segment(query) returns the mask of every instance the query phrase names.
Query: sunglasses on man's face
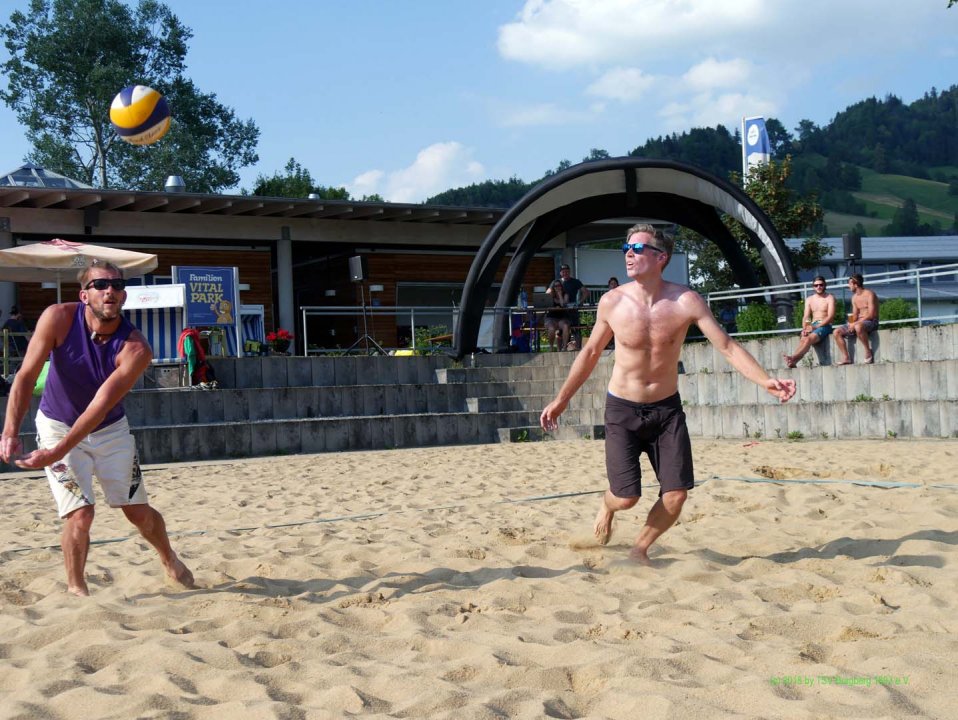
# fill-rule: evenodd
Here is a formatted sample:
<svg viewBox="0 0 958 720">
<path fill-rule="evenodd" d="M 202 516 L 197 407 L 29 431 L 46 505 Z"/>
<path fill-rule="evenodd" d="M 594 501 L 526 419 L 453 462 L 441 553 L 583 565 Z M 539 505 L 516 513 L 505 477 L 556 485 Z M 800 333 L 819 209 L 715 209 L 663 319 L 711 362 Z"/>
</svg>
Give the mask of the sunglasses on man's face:
<svg viewBox="0 0 958 720">
<path fill-rule="evenodd" d="M 624 254 L 628 253 L 630 249 L 636 254 L 641 254 L 644 249 L 647 248 L 663 254 L 665 251 L 652 245 L 645 243 L 626 243 L 621 247 Z"/>
<path fill-rule="evenodd" d="M 88 282 L 84 288 L 86 290 L 93 288 L 99 291 L 103 291 L 110 287 L 119 292 L 125 290 L 126 281 L 121 278 L 113 278 L 109 279 L 105 278 L 98 278 Z"/>
<path fill-rule="evenodd" d="M 825 286 L 825 284 L 821 283 L 813 283 L 813 287 L 816 288 L 824 288 Z"/>
</svg>

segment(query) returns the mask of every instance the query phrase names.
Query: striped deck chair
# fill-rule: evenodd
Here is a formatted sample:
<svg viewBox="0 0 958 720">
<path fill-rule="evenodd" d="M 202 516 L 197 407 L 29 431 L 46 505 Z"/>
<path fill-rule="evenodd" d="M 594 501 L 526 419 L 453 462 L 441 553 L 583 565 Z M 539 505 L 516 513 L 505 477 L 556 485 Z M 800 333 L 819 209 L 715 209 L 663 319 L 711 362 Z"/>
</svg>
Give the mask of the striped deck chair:
<svg viewBox="0 0 958 720">
<path fill-rule="evenodd" d="M 179 307 L 158 308 L 124 310 L 129 320 L 146 337 L 152 348 L 154 357 L 153 364 L 166 364 L 181 363 L 182 359 L 178 356 L 177 343 L 183 328 L 183 309 Z"/>
<path fill-rule="evenodd" d="M 243 349 L 243 353 L 237 353 L 235 334 L 228 328 L 226 334 L 227 355 L 232 356 L 252 356 L 261 354 L 261 352 L 252 350 L 255 346 L 249 343 L 258 343 L 265 348 L 265 309 L 264 305 L 240 305 L 240 314 Z"/>
</svg>

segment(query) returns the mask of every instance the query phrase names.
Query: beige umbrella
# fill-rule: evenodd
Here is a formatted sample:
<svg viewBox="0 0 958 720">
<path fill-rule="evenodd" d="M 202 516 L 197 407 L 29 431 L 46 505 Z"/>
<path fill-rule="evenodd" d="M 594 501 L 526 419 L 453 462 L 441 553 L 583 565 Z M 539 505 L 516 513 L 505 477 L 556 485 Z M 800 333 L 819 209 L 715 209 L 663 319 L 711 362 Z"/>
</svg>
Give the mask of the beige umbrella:
<svg viewBox="0 0 958 720">
<path fill-rule="evenodd" d="M 0 280 L 19 282 L 57 282 L 57 302 L 61 302 L 60 285 L 63 279 L 74 281 L 79 271 L 89 266 L 94 258 L 110 262 L 122 269 L 126 278 L 147 274 L 157 267 L 157 255 L 83 243 L 72 242 L 61 239 L 54 239 L 50 241 L 28 244 L 12 248 L 0 250 Z"/>
</svg>

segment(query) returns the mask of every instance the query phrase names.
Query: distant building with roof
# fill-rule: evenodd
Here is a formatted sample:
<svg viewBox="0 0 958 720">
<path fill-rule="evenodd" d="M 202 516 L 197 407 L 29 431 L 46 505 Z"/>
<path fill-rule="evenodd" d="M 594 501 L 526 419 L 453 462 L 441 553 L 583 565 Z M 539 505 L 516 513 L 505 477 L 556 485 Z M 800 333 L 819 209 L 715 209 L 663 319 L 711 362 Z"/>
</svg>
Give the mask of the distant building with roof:
<svg viewBox="0 0 958 720">
<path fill-rule="evenodd" d="M 358 307 L 362 301 L 360 285 L 352 280 L 349 259 L 362 255 L 367 273 L 365 303 L 381 307 L 408 306 L 443 308 L 434 314 L 416 313 L 416 326 L 446 324 L 450 329 L 475 253 L 506 209 L 356 201 L 195 193 L 185 189 L 150 191 L 94 188 L 28 163 L 0 177 L 0 248 L 59 238 L 155 253 L 159 267 L 142 281 L 155 284 L 170 283 L 172 266 L 211 266 L 238 267 L 242 304 L 262 305 L 266 330 L 282 327 L 295 332 L 299 343 L 304 321 L 301 308 L 315 306 Z M 621 239 L 634 218 L 596 222 L 558 234 L 535 254 L 524 280 L 528 288 L 545 286 L 556 277 L 559 262 L 576 262 L 576 248 L 600 240 Z M 17 302 L 29 322 L 34 322 L 45 307 L 56 302 L 56 289 L 39 283 L 0 283 L 0 310 L 6 312 Z M 337 317 L 309 317 L 309 343 L 325 347 L 350 346 L 362 321 L 345 312 Z M 368 332 L 388 346 L 399 346 L 410 339 L 410 318 L 385 314 L 374 318 Z M 63 283 L 63 300 L 75 298 L 78 285 Z M 498 271 L 494 282 L 499 284 L 503 271 Z"/>
<path fill-rule="evenodd" d="M 917 283 L 914 279 L 882 282 L 882 274 L 958 264 L 958 236 L 861 237 L 861 258 L 849 259 L 845 257 L 845 244 L 842 237 L 830 237 L 821 239 L 831 250 L 819 266 L 813 269 L 798 271 L 800 281 L 809 281 L 818 274 L 830 281 L 858 271 L 865 276 L 866 286 L 874 289 L 880 299 L 901 298 L 917 304 L 920 290 L 922 318 L 932 318 L 958 314 L 958 269 Z M 786 244 L 793 250 L 801 247 L 802 239 L 787 239 Z M 838 297 L 842 297 L 843 287 L 830 282 L 830 288 Z M 869 276 L 873 278 L 873 283 L 869 285 Z"/>
<path fill-rule="evenodd" d="M 60 189 L 66 188 L 73 189 L 94 189 L 93 187 L 49 170 L 27 163 L 12 171 L 0 176 L 0 187 L 26 187 Z"/>
</svg>

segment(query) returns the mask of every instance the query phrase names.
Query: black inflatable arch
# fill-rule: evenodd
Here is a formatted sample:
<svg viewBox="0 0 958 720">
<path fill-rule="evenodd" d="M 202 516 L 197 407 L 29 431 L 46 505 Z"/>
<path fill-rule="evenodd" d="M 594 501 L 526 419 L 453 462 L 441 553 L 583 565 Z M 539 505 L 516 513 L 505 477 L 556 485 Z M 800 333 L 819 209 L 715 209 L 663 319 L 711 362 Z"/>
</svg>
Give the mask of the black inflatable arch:
<svg viewBox="0 0 958 720">
<path fill-rule="evenodd" d="M 553 176 L 533 188 L 498 221 L 481 245 L 467 277 L 454 338 L 455 355 L 460 358 L 476 349 L 482 316 L 492 283 L 503 258 L 511 251 L 513 256 L 505 273 L 495 306 L 508 308 L 515 298 L 527 268 L 536 252 L 552 238 L 570 229 L 602 219 L 628 217 L 647 217 L 688 227 L 715 242 L 728 260 L 735 282 L 742 287 L 756 287 L 760 284 L 747 258 L 719 216 L 719 210 L 740 221 L 754 247 L 758 248 L 772 284 L 797 282 L 786 246 L 766 214 L 739 188 L 696 167 L 672 161 L 631 158 L 618 158 L 579 164 Z M 493 328 L 495 350 L 503 351 L 509 348 L 509 324 L 507 315 L 497 313 Z"/>
</svg>

